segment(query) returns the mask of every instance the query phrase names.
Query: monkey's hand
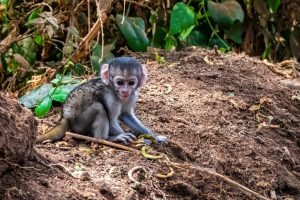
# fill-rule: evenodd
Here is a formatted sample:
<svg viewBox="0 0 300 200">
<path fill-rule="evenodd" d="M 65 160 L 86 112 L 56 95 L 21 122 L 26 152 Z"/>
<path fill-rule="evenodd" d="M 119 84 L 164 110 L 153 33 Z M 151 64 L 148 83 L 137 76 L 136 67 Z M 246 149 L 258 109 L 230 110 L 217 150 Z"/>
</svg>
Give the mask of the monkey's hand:
<svg viewBox="0 0 300 200">
<path fill-rule="evenodd" d="M 168 141 L 168 138 L 165 136 L 161 135 L 157 135 L 156 137 L 156 141 L 159 143 L 164 143 Z"/>
<path fill-rule="evenodd" d="M 168 140 L 169 139 L 165 136 L 161 135 L 158 135 L 154 137 L 153 135 L 152 138 L 153 136 L 158 144 L 159 143 L 166 143 Z M 151 139 L 144 139 L 144 143 L 147 145 L 150 145 L 152 143 Z"/>
<path fill-rule="evenodd" d="M 115 142 L 121 142 L 125 144 L 132 143 L 136 138 L 136 136 L 131 133 L 122 133 L 116 136 L 113 136 L 109 137 L 109 140 Z"/>
</svg>

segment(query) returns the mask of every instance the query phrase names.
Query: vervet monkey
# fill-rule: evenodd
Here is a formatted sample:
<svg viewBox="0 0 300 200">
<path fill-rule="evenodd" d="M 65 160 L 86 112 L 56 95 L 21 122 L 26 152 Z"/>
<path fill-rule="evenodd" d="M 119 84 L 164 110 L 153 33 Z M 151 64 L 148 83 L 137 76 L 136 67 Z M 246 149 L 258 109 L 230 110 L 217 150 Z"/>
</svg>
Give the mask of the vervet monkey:
<svg viewBox="0 0 300 200">
<path fill-rule="evenodd" d="M 74 132 L 115 142 L 122 142 L 126 144 L 131 143 L 139 134 L 148 134 L 155 138 L 159 142 L 167 142 L 167 136 L 158 135 L 154 134 L 150 129 L 143 125 L 141 121 L 136 117 L 134 111 L 136 103 L 138 99 L 139 88 L 143 86 L 147 80 L 147 72 L 146 67 L 141 65 L 136 59 L 129 57 L 120 57 L 111 60 L 108 64 L 101 65 L 101 78 L 92 79 L 76 87 L 69 95 L 63 106 L 62 112 L 63 120 L 61 124 L 47 133 L 43 135 L 38 136 L 36 142 L 38 143 L 47 140 L 55 141 L 62 138 L 68 129 Z M 119 126 L 119 121 L 125 124 L 131 131 L 127 133 Z"/>
</svg>

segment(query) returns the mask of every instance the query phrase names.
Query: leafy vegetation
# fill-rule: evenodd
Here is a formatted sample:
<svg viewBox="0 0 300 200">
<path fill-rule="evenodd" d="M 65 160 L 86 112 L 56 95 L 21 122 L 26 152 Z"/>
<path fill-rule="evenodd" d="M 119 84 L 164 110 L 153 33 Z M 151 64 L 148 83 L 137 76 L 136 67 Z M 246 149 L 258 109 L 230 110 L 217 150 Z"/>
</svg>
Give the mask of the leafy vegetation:
<svg viewBox="0 0 300 200">
<path fill-rule="evenodd" d="M 236 49 L 244 50 L 249 54 L 276 61 L 293 56 L 300 59 L 300 27 L 299 29 L 300 12 L 296 5 L 293 1 L 269 0 L 202 0 L 174 1 L 172 5 L 168 5 L 169 2 L 128 1 L 124 9 L 122 0 L 111 4 L 101 2 L 102 13 L 96 10 L 98 1 L 91 1 L 90 10 L 86 9 L 87 1 L 74 5 L 67 1 L 51 1 L 33 0 L 29 2 L 21 1 L 0 0 L 0 87 L 7 91 L 14 92 L 18 95 L 25 95 L 20 100 L 26 107 L 35 108 L 35 113 L 39 116 L 44 116 L 49 110 L 53 102 L 63 102 L 70 90 L 65 87 L 72 87 L 78 83 L 71 82 L 67 83 L 66 80 L 75 80 L 74 76 L 94 75 L 99 72 L 101 64 L 122 53 L 119 48 L 126 45 L 133 51 L 146 51 L 149 46 L 171 50 L 177 50 L 189 46 L 201 46 L 207 48 L 217 47 L 224 52 Z M 98 16 L 104 17 L 101 25 L 96 32 L 103 30 L 104 35 L 91 35 L 93 26 L 97 24 Z M 64 68 L 71 60 L 74 64 Z M 159 54 L 154 56 L 159 58 Z"/>
</svg>

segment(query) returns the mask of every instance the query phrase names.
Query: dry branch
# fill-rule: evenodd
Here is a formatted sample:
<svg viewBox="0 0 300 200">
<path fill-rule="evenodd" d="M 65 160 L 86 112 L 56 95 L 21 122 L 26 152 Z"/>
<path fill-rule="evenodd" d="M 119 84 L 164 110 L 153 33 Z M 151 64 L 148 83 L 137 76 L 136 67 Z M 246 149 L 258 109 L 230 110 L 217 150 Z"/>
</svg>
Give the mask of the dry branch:
<svg viewBox="0 0 300 200">
<path fill-rule="evenodd" d="M 105 12 L 102 12 L 101 15 L 95 23 L 90 32 L 84 37 L 79 46 L 73 54 L 72 57 L 75 61 L 79 61 L 86 53 L 88 51 L 90 42 L 96 37 L 98 33 L 101 29 L 101 28 L 107 19 L 107 16 Z M 100 23 L 102 22 L 103 24 Z"/>
<path fill-rule="evenodd" d="M 95 138 L 90 137 L 69 132 L 66 132 L 66 135 L 68 135 L 74 138 L 76 138 L 86 140 L 88 141 L 97 143 L 112 147 L 119 149 L 120 149 L 133 152 L 138 153 L 139 153 L 139 151 L 135 149 L 131 148 L 130 147 L 115 143 L 111 142 L 110 142 L 106 140 Z"/>
</svg>

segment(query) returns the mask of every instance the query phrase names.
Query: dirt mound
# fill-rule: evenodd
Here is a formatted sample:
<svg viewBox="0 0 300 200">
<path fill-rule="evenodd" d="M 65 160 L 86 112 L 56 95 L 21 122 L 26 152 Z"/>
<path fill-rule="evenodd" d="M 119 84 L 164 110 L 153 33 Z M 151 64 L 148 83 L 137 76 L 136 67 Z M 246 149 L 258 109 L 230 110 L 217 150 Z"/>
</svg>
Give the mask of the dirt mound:
<svg viewBox="0 0 300 200">
<path fill-rule="evenodd" d="M 73 178 L 67 173 L 29 161 L 25 166 L 34 167 L 34 170 L 20 169 L 4 175 L 0 182 L 0 199 L 127 199 L 254 199 L 250 195 L 246 195 L 237 187 L 217 177 L 196 169 L 198 166 L 223 175 L 268 198 L 275 199 L 300 199 L 300 102 L 292 97 L 300 94 L 295 90 L 286 89 L 280 82 L 283 77 L 272 72 L 269 67 L 260 60 L 240 54 L 218 54 L 214 52 L 196 48 L 190 48 L 180 52 L 158 52 L 160 62 L 154 60 L 154 54 L 134 54 L 143 63 L 147 64 L 150 73 L 148 85 L 141 90 L 141 95 L 137 107 L 137 115 L 157 133 L 166 135 L 179 144 L 154 147 L 148 150 L 150 154 L 164 153 L 171 162 L 181 163 L 180 167 L 169 166 L 165 159 L 149 160 L 138 154 L 117 150 L 83 141 L 66 140 L 55 144 L 45 144 L 36 146 L 37 150 L 54 163 L 62 165 L 78 178 Z M 58 112 L 54 112 L 48 119 L 52 124 L 57 118 Z M 157 178 L 158 174 L 169 175 L 175 172 L 170 178 Z M 142 184 L 135 184 L 127 174 L 132 171 L 132 177 Z M 294 69 L 299 69 L 299 64 L 292 63 Z M 293 76 L 298 75 L 295 70 Z M 19 180 L 17 185 L 15 180 Z"/>
<path fill-rule="evenodd" d="M 31 111 L 24 108 L 15 101 L 4 95 L 5 94 L 0 93 L 0 177 L 2 173 L 10 167 L 15 167 L 19 163 L 27 159 L 28 159 L 34 144 L 35 139 L 37 132 L 37 122 L 34 117 Z"/>
</svg>

